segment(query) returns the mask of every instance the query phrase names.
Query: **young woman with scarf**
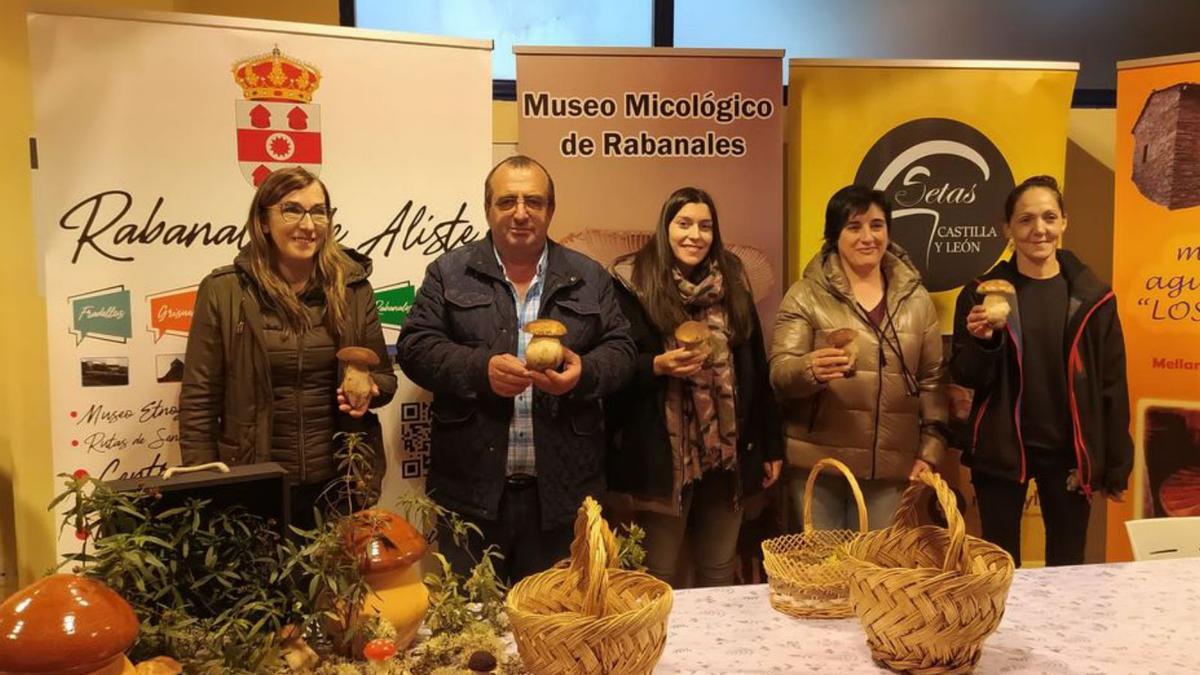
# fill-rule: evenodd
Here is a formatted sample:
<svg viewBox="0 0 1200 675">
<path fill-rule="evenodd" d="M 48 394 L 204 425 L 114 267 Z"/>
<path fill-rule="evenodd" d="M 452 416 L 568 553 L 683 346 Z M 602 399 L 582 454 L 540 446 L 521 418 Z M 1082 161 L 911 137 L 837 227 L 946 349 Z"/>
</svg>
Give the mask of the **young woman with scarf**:
<svg viewBox="0 0 1200 675">
<path fill-rule="evenodd" d="M 653 575 L 677 585 L 677 565 L 685 538 L 690 541 L 698 586 L 728 585 L 733 581 L 743 499 L 774 484 L 782 467 L 782 440 L 776 407 L 770 388 L 761 328 L 742 263 L 723 246 L 716 206 L 708 193 L 692 186 L 678 189 L 665 201 L 654 235 L 640 251 L 615 261 L 611 271 L 617 280 L 618 298 L 639 351 L 634 382 L 605 401 L 610 447 L 608 465 L 610 490 L 632 497 L 637 523 L 645 529 L 646 566 Z M 697 321 L 708 328 L 708 342 L 697 347 L 681 345 L 674 332 L 684 321 Z"/>
</svg>

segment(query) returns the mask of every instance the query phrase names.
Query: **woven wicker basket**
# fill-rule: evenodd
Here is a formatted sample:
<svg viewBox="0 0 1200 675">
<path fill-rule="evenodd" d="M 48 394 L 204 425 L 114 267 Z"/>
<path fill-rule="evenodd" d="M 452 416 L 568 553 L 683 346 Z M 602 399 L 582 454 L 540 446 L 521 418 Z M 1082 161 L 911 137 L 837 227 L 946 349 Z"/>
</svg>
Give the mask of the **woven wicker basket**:
<svg viewBox="0 0 1200 675">
<path fill-rule="evenodd" d="M 979 659 L 984 639 L 997 628 L 1003 615 L 1014 566 L 1011 557 L 998 546 L 967 535 L 952 491 L 936 473 L 923 472 L 904 494 L 890 527 L 858 537 L 844 549 L 850 570 L 849 585 L 851 604 L 865 631 L 873 659 L 894 670 L 921 675 L 970 672 Z M 933 487 L 949 527 L 917 526 L 917 501 L 925 486 Z"/>
<path fill-rule="evenodd" d="M 649 674 L 660 657 L 666 640 L 668 615 L 672 606 L 671 586 L 647 574 L 617 569 L 617 540 L 600 516 L 600 506 L 589 497 L 578 511 L 569 565 L 527 577 L 516 584 L 507 595 L 507 609 L 518 651 L 526 668 L 535 675 L 568 674 Z"/>
<path fill-rule="evenodd" d="M 844 558 L 835 554 L 837 549 L 868 530 L 867 514 L 862 492 L 853 474 L 843 463 L 831 458 L 825 458 L 816 463 L 810 471 L 805 488 L 803 508 L 803 531 L 766 540 L 762 542 L 763 560 L 768 576 L 771 606 L 788 615 L 803 618 L 845 618 L 854 615 L 849 602 L 847 581 L 848 573 Z M 859 531 L 846 529 L 814 530 L 811 513 L 812 495 L 817 477 L 824 468 L 834 468 L 841 472 L 849 483 L 858 508 Z"/>
</svg>

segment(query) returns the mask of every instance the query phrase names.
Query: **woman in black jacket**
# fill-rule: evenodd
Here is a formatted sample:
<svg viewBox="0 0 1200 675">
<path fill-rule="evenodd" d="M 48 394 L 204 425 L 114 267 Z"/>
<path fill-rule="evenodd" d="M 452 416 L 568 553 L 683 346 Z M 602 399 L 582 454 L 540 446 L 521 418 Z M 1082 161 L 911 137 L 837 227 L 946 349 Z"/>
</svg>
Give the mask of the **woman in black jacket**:
<svg viewBox="0 0 1200 675">
<path fill-rule="evenodd" d="M 1015 188 L 1005 202 L 1005 233 L 1011 238 L 1016 254 L 964 288 L 958 297 L 954 325 L 954 352 L 949 368 L 956 383 L 974 390 L 966 461 L 971 468 L 985 538 L 1003 547 L 1020 563 L 1020 527 L 1028 479 L 1035 479 L 1046 530 L 1046 565 L 1082 563 L 1091 499 L 1097 490 L 1119 502 L 1132 467 L 1132 445 L 1123 338 L 1113 291 L 1071 252 L 1056 248 L 1067 223 L 1062 194 L 1052 176 L 1033 176 Z M 991 287 L 1000 287 L 1004 303 L 982 300 Z"/>
<path fill-rule="evenodd" d="M 714 200 L 703 190 L 689 187 L 676 190 L 664 204 L 654 236 L 640 251 L 615 262 L 612 271 L 617 280 L 618 298 L 639 351 L 634 382 L 605 401 L 610 446 L 609 465 L 610 490 L 632 496 L 638 524 L 645 529 L 646 566 L 653 575 L 673 583 L 684 535 L 691 541 L 699 586 L 727 585 L 733 581 L 737 539 L 742 521 L 742 498 L 770 486 L 778 479 L 782 464 L 782 433 L 770 385 L 761 329 L 741 260 L 723 247 Z M 699 322 L 708 328 L 709 339 L 696 348 L 677 341 L 674 331 L 686 321 Z"/>
</svg>

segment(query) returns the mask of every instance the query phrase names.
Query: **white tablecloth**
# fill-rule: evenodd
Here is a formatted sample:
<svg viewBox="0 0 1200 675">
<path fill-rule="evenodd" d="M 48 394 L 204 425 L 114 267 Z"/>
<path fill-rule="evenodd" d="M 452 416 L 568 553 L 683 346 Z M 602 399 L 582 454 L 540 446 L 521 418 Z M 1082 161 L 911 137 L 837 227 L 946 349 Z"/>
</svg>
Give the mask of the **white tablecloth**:
<svg viewBox="0 0 1200 675">
<path fill-rule="evenodd" d="M 1200 674 L 1200 559 L 1188 559 L 1024 570 L 1016 571 L 1001 626 L 986 642 L 976 673 L 1123 674 Z M 666 648 L 654 673 L 873 673 L 887 672 L 872 663 L 858 620 L 798 620 L 771 609 L 766 585 L 678 591 L 675 595 Z"/>
</svg>

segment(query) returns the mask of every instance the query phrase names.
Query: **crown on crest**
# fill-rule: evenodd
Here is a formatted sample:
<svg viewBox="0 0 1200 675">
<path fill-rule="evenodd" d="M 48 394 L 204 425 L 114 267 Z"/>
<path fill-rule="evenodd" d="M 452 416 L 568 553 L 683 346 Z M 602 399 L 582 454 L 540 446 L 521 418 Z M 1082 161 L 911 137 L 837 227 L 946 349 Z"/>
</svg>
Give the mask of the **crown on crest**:
<svg viewBox="0 0 1200 675">
<path fill-rule="evenodd" d="M 321 79 L 320 71 L 315 67 L 284 55 L 277 46 L 270 53 L 254 56 L 240 61 L 234 65 L 232 70 L 235 81 L 243 90 L 244 97 L 249 100 L 310 102 L 313 94 L 318 87 Z"/>
</svg>

